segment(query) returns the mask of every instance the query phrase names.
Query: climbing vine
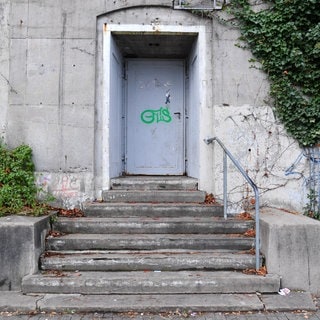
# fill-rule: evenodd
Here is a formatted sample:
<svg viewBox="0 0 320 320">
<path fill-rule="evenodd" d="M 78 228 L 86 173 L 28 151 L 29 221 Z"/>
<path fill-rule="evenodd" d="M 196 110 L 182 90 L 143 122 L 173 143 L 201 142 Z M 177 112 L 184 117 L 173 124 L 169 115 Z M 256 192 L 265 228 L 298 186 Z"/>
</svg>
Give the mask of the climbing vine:
<svg viewBox="0 0 320 320">
<path fill-rule="evenodd" d="M 276 114 L 285 127 L 288 133 L 294 137 L 302 146 L 314 145 L 320 142 L 320 0 L 278 0 L 264 1 L 265 8 L 259 11 L 255 10 L 248 0 L 231 0 L 231 11 L 238 21 L 245 47 L 249 48 L 262 69 L 268 74 L 271 84 L 271 96 L 273 97 Z"/>
</svg>

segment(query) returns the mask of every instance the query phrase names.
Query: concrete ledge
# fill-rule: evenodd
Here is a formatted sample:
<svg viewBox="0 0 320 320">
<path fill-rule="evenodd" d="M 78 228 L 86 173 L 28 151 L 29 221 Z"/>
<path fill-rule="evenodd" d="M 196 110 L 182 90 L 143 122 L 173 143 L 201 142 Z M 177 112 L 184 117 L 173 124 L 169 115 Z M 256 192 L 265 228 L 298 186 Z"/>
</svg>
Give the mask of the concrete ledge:
<svg viewBox="0 0 320 320">
<path fill-rule="evenodd" d="M 70 312 L 82 314 L 85 312 L 112 312 L 113 314 L 109 318 L 115 318 L 117 312 L 152 312 L 147 318 L 143 317 L 143 319 L 161 319 L 155 314 L 159 312 L 167 312 L 181 310 L 188 310 L 204 312 L 237 312 L 241 311 L 260 312 L 254 319 L 271 319 L 278 320 L 286 317 L 274 317 L 269 313 L 266 315 L 261 314 L 262 311 L 283 311 L 287 312 L 292 311 L 318 311 L 310 294 L 304 293 L 291 293 L 287 296 L 282 296 L 275 294 L 258 296 L 258 294 L 225 294 L 169 295 L 96 295 L 64 294 L 24 295 L 20 292 L 11 292 L 0 292 L 0 312 L 17 312 L 21 313 L 36 312 L 60 312 L 68 312 L 69 316 L 59 316 L 59 319 L 71 319 Z M 208 314 L 198 319 L 221 319 L 213 314 Z M 245 316 L 233 315 L 230 319 L 245 319 Z M 43 319 L 44 315 L 40 315 L 37 319 Z M 288 317 L 290 319 L 297 319 L 294 317 Z M 119 319 L 123 320 L 120 315 Z M 249 315 L 249 319 L 253 319 Z"/>
<path fill-rule="evenodd" d="M 39 217 L 30 217 L 13 215 L 0 218 L 0 291 L 21 290 L 21 281 L 24 276 L 38 272 L 38 264 L 40 255 L 44 250 L 46 233 L 50 226 L 49 220 L 49 216 Z"/>
<path fill-rule="evenodd" d="M 285 296 L 275 294 L 271 295 L 261 295 L 261 299 L 264 305 L 266 311 L 270 311 L 283 312 L 292 311 L 294 305 L 295 310 L 314 311 L 318 310 L 314 302 L 310 293 L 306 292 L 289 292 L 291 293 Z"/>
<path fill-rule="evenodd" d="M 29 295 L 24 295 L 20 292 L 16 291 L 1 291 L 0 294 L 0 312 L 19 312 L 24 313 L 33 312 L 37 311 L 38 307 L 37 306 L 37 302 L 41 299 L 43 299 L 43 295 L 33 295 L 27 296 Z M 0 317 L 2 320 L 1 316 Z"/>
<path fill-rule="evenodd" d="M 320 295 L 320 252 L 319 248 L 320 240 L 320 222 L 302 215 L 296 215 L 272 208 L 261 209 L 261 251 L 266 258 L 266 264 L 268 272 L 272 274 L 277 274 L 281 276 L 281 284 L 282 288 L 286 287 L 292 290 L 299 290 L 308 291 L 316 295 Z"/>
</svg>

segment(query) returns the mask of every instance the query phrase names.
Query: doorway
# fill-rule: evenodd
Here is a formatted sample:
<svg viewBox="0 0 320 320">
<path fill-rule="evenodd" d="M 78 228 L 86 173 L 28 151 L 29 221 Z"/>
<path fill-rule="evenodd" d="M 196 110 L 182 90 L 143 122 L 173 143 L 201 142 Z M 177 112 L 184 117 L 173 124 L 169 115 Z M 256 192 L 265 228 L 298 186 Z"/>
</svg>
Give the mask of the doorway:
<svg viewBox="0 0 320 320">
<path fill-rule="evenodd" d="M 159 175 L 183 175 L 185 172 L 184 161 L 185 156 L 184 139 L 184 109 L 185 86 L 184 65 L 184 60 L 135 59 L 131 59 L 126 62 L 126 106 L 125 110 L 126 128 L 126 150 L 125 173 L 130 174 Z"/>
<path fill-rule="evenodd" d="M 207 129 L 201 126 L 201 114 L 207 114 L 207 83 L 206 77 L 208 67 L 204 56 L 207 40 L 206 26 L 162 26 L 155 30 L 153 26 L 147 25 L 115 25 L 105 24 L 103 28 L 102 66 L 101 91 L 103 98 L 102 109 L 97 108 L 98 129 L 102 134 L 97 147 L 101 146 L 101 176 L 103 189 L 107 190 L 110 186 L 110 179 L 126 174 L 141 175 L 185 175 L 196 178 L 200 177 L 200 160 L 201 138 Z M 203 123 L 209 122 L 211 117 L 205 117 Z"/>
</svg>

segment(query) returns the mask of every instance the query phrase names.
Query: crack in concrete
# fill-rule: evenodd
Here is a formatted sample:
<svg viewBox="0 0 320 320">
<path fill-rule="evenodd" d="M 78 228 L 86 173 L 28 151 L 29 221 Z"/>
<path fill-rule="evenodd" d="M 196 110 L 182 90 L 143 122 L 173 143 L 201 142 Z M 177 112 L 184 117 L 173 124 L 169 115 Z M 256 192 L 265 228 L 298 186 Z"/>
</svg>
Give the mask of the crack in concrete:
<svg viewBox="0 0 320 320">
<path fill-rule="evenodd" d="M 41 296 L 40 295 L 39 299 L 36 299 L 35 310 L 37 311 L 41 311 L 41 309 L 39 305 L 39 302 L 45 298 L 45 295 Z"/>
<path fill-rule="evenodd" d="M 281 128 L 275 127 L 275 118 L 272 122 L 272 109 L 266 108 L 262 108 L 260 111 L 254 110 L 250 107 L 246 111 L 231 115 L 226 116 L 224 121 L 231 121 L 234 128 L 234 131 L 237 135 L 237 140 L 243 145 L 247 146 L 248 152 L 238 150 L 236 155 L 239 160 L 245 164 L 245 168 L 251 178 L 259 183 L 259 193 L 265 195 L 278 189 L 280 190 L 286 187 L 293 179 L 297 184 L 302 179 L 305 169 L 301 168 L 302 172 L 301 176 L 288 179 L 286 175 L 282 175 L 283 159 L 289 154 L 291 149 L 295 147 L 295 141 L 287 141 L 286 145 L 280 142 L 281 137 L 286 135 Z M 238 206 L 244 201 L 250 197 L 251 192 L 246 187 L 247 183 L 240 183 L 240 185 L 233 185 L 233 188 L 228 192 L 228 196 L 234 197 L 233 201 L 228 201 Z"/>
<path fill-rule="evenodd" d="M 0 71 L 0 75 L 5 81 L 9 87 L 11 92 L 16 93 L 14 94 L 18 94 L 18 93 L 13 87 L 10 83 L 10 82 Z"/>
<path fill-rule="evenodd" d="M 87 54 L 91 56 L 94 56 L 94 54 L 84 49 L 82 49 L 78 47 L 73 47 L 70 49 L 75 50 L 77 50 L 83 53 Z"/>
</svg>

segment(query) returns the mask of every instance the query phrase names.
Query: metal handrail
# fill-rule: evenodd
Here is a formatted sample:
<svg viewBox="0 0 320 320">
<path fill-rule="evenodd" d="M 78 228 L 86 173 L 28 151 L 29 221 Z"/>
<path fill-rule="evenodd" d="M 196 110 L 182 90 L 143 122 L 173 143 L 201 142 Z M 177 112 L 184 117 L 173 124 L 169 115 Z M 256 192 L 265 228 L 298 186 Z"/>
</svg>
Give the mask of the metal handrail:
<svg viewBox="0 0 320 320">
<path fill-rule="evenodd" d="M 260 269 L 260 223 L 259 200 L 259 193 L 258 188 L 256 185 L 239 163 L 225 146 L 218 137 L 208 138 L 204 139 L 204 142 L 209 145 L 215 141 L 218 143 L 223 150 L 223 190 L 224 212 L 224 218 L 227 219 L 227 160 L 227 155 L 235 166 L 250 185 L 254 191 L 255 197 L 255 250 L 256 270 Z"/>
</svg>

